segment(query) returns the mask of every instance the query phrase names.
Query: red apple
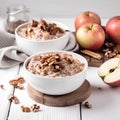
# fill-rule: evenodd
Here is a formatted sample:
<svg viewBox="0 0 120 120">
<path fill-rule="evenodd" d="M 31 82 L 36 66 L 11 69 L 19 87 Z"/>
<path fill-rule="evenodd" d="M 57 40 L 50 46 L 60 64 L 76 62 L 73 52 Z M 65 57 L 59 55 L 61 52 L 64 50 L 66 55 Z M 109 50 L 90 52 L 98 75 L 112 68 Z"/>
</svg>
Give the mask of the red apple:
<svg viewBox="0 0 120 120">
<path fill-rule="evenodd" d="M 101 65 L 98 69 L 98 74 L 105 83 L 111 86 L 120 86 L 120 58 L 112 58 L 108 60 Z"/>
<path fill-rule="evenodd" d="M 104 44 L 105 38 L 105 33 L 103 29 L 100 25 L 93 23 L 94 24 L 90 23 L 88 24 L 86 24 L 79 28 L 76 32 L 76 38 L 81 47 L 85 48 L 86 49 L 93 50 L 97 50 Z"/>
<path fill-rule="evenodd" d="M 95 23 L 101 25 L 101 20 L 99 15 L 91 11 L 86 11 L 84 12 L 83 12 L 76 16 L 75 21 L 75 29 L 78 30 L 78 28 L 87 23 Z"/>
<path fill-rule="evenodd" d="M 106 24 L 106 33 L 112 42 L 120 44 L 120 16 L 116 16 L 111 18 L 110 18 Z"/>
</svg>

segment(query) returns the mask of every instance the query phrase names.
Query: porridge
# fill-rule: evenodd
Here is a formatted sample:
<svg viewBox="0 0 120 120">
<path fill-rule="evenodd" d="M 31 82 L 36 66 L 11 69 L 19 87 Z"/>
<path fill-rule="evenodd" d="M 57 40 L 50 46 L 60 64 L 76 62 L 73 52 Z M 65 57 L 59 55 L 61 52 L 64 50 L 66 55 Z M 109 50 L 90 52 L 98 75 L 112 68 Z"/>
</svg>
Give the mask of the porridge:
<svg viewBox="0 0 120 120">
<path fill-rule="evenodd" d="M 27 64 L 27 68 L 31 73 L 43 76 L 50 77 L 63 77 L 70 76 L 76 74 L 80 72 L 84 69 L 84 64 L 80 62 L 77 58 L 75 58 L 71 55 L 63 53 L 52 52 L 48 52 L 50 53 L 47 53 L 35 56 L 34 57 L 30 59 L 29 63 Z"/>
<path fill-rule="evenodd" d="M 64 35 L 65 33 L 65 31 L 54 23 L 48 23 L 44 20 L 36 21 L 37 20 L 32 20 L 32 22 L 21 28 L 19 30 L 18 34 L 23 37 L 26 38 L 31 39 L 35 39 L 39 41 L 42 40 L 50 40 L 58 38 Z"/>
</svg>

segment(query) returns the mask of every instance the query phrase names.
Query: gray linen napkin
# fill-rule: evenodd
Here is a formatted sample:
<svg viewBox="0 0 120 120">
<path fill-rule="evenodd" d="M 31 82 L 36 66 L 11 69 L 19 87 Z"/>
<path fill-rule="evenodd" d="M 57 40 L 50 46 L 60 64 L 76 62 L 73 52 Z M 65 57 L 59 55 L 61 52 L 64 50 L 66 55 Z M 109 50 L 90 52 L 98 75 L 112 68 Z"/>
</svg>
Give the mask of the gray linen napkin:
<svg viewBox="0 0 120 120">
<path fill-rule="evenodd" d="M 15 39 L 14 35 L 12 35 L 8 33 L 5 31 L 0 31 L 0 68 L 7 68 L 12 67 L 21 63 L 24 62 L 27 57 L 28 57 L 27 54 L 23 53 L 22 50 L 19 49 L 15 44 Z M 63 50 L 70 51 L 75 51 L 79 49 L 79 45 L 77 43 L 73 34 L 74 33 L 70 33 L 70 37 L 68 42 L 66 46 Z"/>
<path fill-rule="evenodd" d="M 7 68 L 12 67 L 21 63 L 25 61 L 25 60 L 28 56 L 19 49 L 15 44 L 15 40 L 14 36 L 10 34 L 5 31 L 0 31 L 0 68 Z"/>
</svg>

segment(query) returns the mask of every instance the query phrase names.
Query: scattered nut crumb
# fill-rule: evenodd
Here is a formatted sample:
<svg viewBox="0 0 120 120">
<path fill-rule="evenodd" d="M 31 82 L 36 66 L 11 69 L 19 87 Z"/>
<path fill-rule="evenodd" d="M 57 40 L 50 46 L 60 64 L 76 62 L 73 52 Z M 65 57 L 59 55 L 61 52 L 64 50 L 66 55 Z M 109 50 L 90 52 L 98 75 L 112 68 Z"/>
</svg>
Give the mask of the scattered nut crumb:
<svg viewBox="0 0 120 120">
<path fill-rule="evenodd" d="M 4 89 L 4 87 L 1 83 L 0 88 L 3 89 Z"/>
<path fill-rule="evenodd" d="M 20 78 L 14 79 L 9 81 L 9 83 L 15 87 L 16 88 L 23 89 L 23 85 L 22 85 L 25 81 L 23 77 L 18 77 Z M 33 104 L 33 105 L 29 107 L 27 106 L 22 105 L 21 108 L 22 111 L 25 112 L 29 112 L 33 111 L 34 112 L 38 112 L 40 110 L 40 106 L 36 104 Z M 9 100 L 14 103 L 17 104 L 19 103 L 19 99 L 15 96 L 13 94 L 9 94 L 8 99 Z M 1 83 L 0 87 L 2 90 L 4 88 L 2 84 Z"/>
<path fill-rule="evenodd" d="M 91 105 L 88 101 L 84 103 L 84 106 L 87 108 L 92 108 L 92 103 Z"/>
<path fill-rule="evenodd" d="M 17 104 L 19 103 L 19 99 L 15 96 L 12 94 L 11 93 L 8 97 L 8 101 L 9 100 L 14 103 Z"/>
<path fill-rule="evenodd" d="M 100 90 L 102 90 L 102 88 L 100 87 L 97 88 Z"/>
</svg>

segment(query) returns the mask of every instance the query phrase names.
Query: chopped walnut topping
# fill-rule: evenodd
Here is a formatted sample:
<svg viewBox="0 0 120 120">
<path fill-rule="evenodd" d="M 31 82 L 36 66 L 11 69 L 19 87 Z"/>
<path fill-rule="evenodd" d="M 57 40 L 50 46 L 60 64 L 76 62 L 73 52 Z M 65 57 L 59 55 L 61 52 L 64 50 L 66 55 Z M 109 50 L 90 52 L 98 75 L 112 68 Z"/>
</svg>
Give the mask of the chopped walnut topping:
<svg viewBox="0 0 120 120">
<path fill-rule="evenodd" d="M 32 20 L 32 22 L 28 24 L 29 25 L 22 27 L 24 28 L 20 28 L 19 33 L 22 37 L 31 39 L 42 40 L 46 40 L 50 39 L 49 40 L 58 38 L 64 35 L 65 33 L 65 31 L 61 28 L 56 25 L 58 24 L 52 23 L 47 23 L 45 20 L 41 19 L 40 21 Z"/>
<path fill-rule="evenodd" d="M 84 64 L 79 61 L 78 59 L 73 57 L 72 55 L 61 53 L 49 52 L 51 53 L 48 53 L 36 56 L 32 58 L 31 59 L 28 64 L 27 69 L 34 74 L 36 74 L 49 77 L 61 77 L 70 76 L 76 74 L 80 72 L 84 69 Z"/>
<path fill-rule="evenodd" d="M 32 19 L 31 25 L 30 23 L 31 27 L 37 27 L 39 23 L 37 22 L 39 21 L 33 20 Z"/>
</svg>

